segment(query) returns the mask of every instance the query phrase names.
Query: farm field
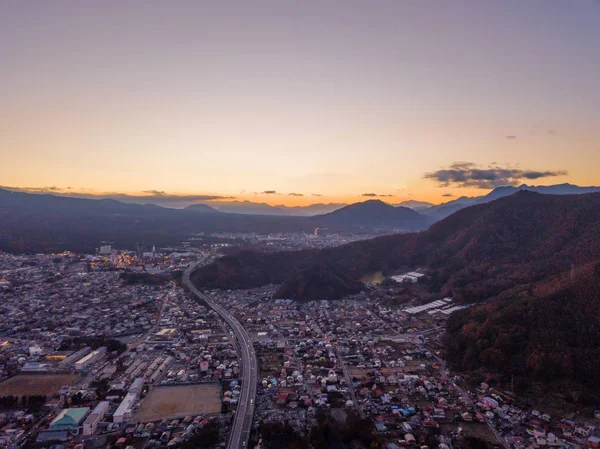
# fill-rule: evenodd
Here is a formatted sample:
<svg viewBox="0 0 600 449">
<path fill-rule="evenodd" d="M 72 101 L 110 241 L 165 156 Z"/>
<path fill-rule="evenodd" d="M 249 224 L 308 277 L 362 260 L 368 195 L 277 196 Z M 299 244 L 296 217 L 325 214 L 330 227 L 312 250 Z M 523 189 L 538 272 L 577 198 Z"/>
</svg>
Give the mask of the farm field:
<svg viewBox="0 0 600 449">
<path fill-rule="evenodd" d="M 0 384 L 0 396 L 6 396 L 11 395 L 15 396 L 32 395 L 44 395 L 50 397 L 55 394 L 58 394 L 61 387 L 74 384 L 79 377 L 78 375 L 68 374 L 24 374 L 15 376 L 1 383 Z"/>
<path fill-rule="evenodd" d="M 215 384 L 200 384 L 198 385 L 172 386 L 157 387 L 151 390 L 143 400 L 139 409 L 135 415 L 134 420 L 142 422 L 156 421 L 165 418 L 172 418 L 190 415 L 195 415 L 213 413 L 218 413 L 221 409 L 220 387 Z"/>
</svg>

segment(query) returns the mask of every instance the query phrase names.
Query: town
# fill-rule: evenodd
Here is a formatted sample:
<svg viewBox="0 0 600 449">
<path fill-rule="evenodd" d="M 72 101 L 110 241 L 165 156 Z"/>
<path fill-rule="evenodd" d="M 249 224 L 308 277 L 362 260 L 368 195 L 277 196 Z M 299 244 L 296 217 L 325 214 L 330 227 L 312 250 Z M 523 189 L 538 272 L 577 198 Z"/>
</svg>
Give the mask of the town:
<svg viewBox="0 0 600 449">
<path fill-rule="evenodd" d="M 425 271 L 419 269 L 367 284 L 367 290 L 338 301 L 273 299 L 274 285 L 248 290 L 213 290 L 202 292 L 207 301 L 191 293 L 181 281 L 181 273 L 191 264 L 213 261 L 223 244 L 211 242 L 200 248 L 181 248 L 170 251 L 124 252 L 104 246 L 95 254 L 0 255 L 0 444 L 4 447 L 148 448 L 161 447 L 232 447 L 229 440 L 244 385 L 237 333 L 209 303 L 224 307 L 248 332 L 258 361 L 256 396 L 249 405 L 253 411 L 250 438 L 251 447 L 272 447 L 270 426 L 284 422 L 296 439 L 306 438 L 327 417 L 341 423 L 354 419 L 372 426 L 371 440 L 376 447 L 463 448 L 477 440 L 486 447 L 521 448 L 536 447 L 597 448 L 600 441 L 600 413 L 559 415 L 531 407 L 510 391 L 496 389 L 483 382 L 473 385 L 449 371 L 443 358 L 441 339 L 450 314 L 470 304 L 455 304 L 452 298 L 423 295 L 419 286 Z M 263 246 L 282 241 L 281 236 L 261 240 Z"/>
</svg>

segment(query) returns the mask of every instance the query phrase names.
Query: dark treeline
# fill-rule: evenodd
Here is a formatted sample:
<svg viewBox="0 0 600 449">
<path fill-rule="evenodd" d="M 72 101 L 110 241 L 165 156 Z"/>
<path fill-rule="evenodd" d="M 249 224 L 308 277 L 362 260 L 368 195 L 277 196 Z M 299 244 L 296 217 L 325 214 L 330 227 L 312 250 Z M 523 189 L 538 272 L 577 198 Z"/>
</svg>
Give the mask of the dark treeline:
<svg viewBox="0 0 600 449">
<path fill-rule="evenodd" d="M 45 395 L 25 395 L 20 397 L 16 396 L 9 395 L 7 396 L 0 396 L 0 409 L 11 409 L 15 408 L 35 410 L 39 410 L 45 405 L 47 398 Z"/>
<path fill-rule="evenodd" d="M 107 352 L 116 352 L 120 354 L 124 352 L 127 348 L 127 345 L 118 340 L 99 336 L 100 337 L 76 337 L 65 339 L 63 339 L 59 348 L 60 351 L 69 350 L 77 350 L 89 346 L 93 349 L 97 349 L 104 346 L 107 347 Z"/>
<path fill-rule="evenodd" d="M 304 449 L 310 447 L 315 449 L 363 447 L 376 449 L 382 447 L 382 441 L 378 435 L 372 420 L 362 419 L 354 414 L 348 414 L 345 421 L 341 423 L 320 411 L 317 415 L 317 423 L 310 431 L 308 436 L 303 436 L 298 433 L 286 422 L 274 422 L 260 424 L 260 434 L 266 449 Z"/>
</svg>

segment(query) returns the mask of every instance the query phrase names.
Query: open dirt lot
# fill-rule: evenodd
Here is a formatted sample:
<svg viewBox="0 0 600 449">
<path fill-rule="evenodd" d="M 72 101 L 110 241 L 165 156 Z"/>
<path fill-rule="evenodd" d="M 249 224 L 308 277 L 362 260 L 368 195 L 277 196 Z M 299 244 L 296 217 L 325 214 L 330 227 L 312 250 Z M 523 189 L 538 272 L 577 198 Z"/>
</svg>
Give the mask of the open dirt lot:
<svg viewBox="0 0 600 449">
<path fill-rule="evenodd" d="M 58 393 L 62 386 L 72 385 L 79 377 L 78 375 L 66 374 L 25 374 L 12 377 L 0 384 L 0 396 L 6 396 L 11 395 L 15 396 L 30 395 L 45 395 L 49 397 Z"/>
<path fill-rule="evenodd" d="M 221 402 L 219 386 L 214 384 L 199 384 L 201 385 L 168 386 L 153 388 L 143 400 L 141 405 L 134 418 L 135 421 L 146 422 L 159 420 L 165 418 L 172 418 L 190 415 L 195 415 L 211 413 L 218 413 L 221 409 Z"/>
<path fill-rule="evenodd" d="M 349 375 L 352 377 L 360 378 L 368 376 L 368 374 L 367 374 L 370 370 L 363 368 L 357 368 L 350 366 L 348 368 Z"/>
<path fill-rule="evenodd" d="M 441 424 L 440 429 L 442 434 L 448 434 L 457 430 L 458 427 L 462 428 L 465 435 L 479 438 L 493 445 L 497 446 L 500 444 L 486 423 L 468 422 L 459 422 L 455 423 Z"/>
</svg>

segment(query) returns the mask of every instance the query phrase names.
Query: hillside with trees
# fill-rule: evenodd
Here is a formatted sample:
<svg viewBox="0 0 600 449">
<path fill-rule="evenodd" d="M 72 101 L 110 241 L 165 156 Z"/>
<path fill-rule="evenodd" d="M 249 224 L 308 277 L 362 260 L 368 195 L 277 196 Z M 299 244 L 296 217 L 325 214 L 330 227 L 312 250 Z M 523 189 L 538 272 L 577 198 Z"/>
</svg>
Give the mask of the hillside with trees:
<svg viewBox="0 0 600 449">
<path fill-rule="evenodd" d="M 321 266 L 313 266 L 296 270 L 294 274 L 281 285 L 274 294 L 274 298 L 293 298 L 297 300 L 310 300 L 317 298 L 328 300 L 339 299 L 347 295 L 360 292 L 364 287 L 362 283 L 353 279 L 341 270 L 331 269 Z"/>
<path fill-rule="evenodd" d="M 309 285 L 310 278 L 298 276 L 298 270 L 310 275 L 309 266 L 345 275 L 357 281 L 366 275 L 379 271 L 386 275 L 418 267 L 428 268 L 428 282 L 432 291 L 450 295 L 463 302 L 478 302 L 495 297 L 510 297 L 527 293 L 537 285 L 570 270 L 572 266 L 579 267 L 596 260 L 600 252 L 600 194 L 571 195 L 567 196 L 545 195 L 523 191 L 489 203 L 466 208 L 435 224 L 429 230 L 419 233 L 385 236 L 332 248 L 264 254 L 249 251 L 227 255 L 194 272 L 193 280 L 201 288 L 249 288 L 271 283 L 281 284 L 291 279 Z"/>
<path fill-rule="evenodd" d="M 542 284 L 525 296 L 499 300 L 453 314 L 449 320 L 446 338 L 447 357 L 452 367 L 462 371 L 484 370 L 508 385 L 512 377 L 521 389 L 529 387 L 534 380 L 545 385 L 560 382 L 567 401 L 594 406 L 600 398 L 597 386 L 600 380 L 600 261 L 586 265 L 575 272 L 572 280 L 566 275 L 552 282 Z"/>
</svg>

